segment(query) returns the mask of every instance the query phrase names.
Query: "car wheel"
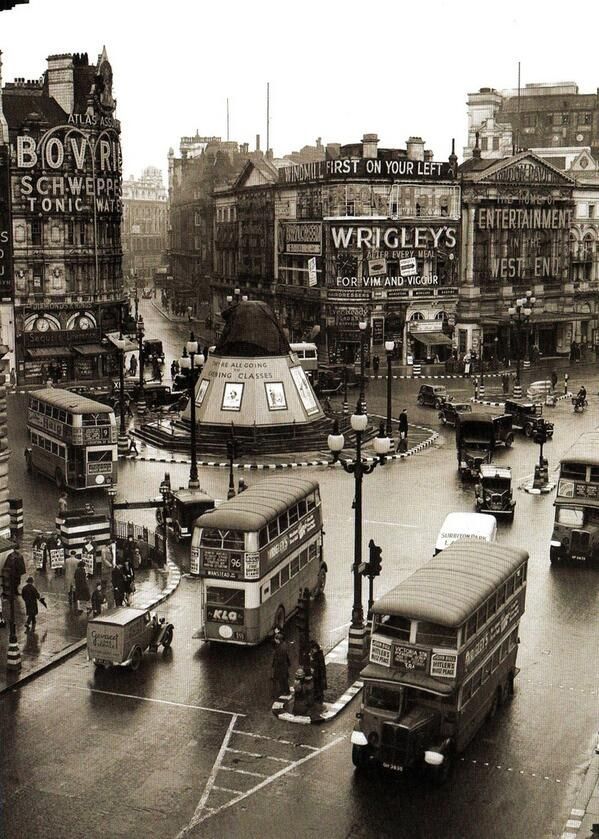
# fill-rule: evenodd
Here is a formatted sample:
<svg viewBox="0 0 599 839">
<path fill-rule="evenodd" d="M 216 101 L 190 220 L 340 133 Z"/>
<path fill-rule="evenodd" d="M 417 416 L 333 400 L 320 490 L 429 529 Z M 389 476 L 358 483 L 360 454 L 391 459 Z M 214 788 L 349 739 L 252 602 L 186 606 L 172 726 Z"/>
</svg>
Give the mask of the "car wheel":
<svg viewBox="0 0 599 839">
<path fill-rule="evenodd" d="M 424 404 L 424 399 L 420 396 L 418 396 L 417 399 L 417 404 L 422 407 Z"/>
<path fill-rule="evenodd" d="M 447 419 L 445 415 L 444 414 L 440 414 L 441 423 L 444 425 L 448 424 L 447 423 Z"/>
<path fill-rule="evenodd" d="M 505 440 L 505 444 L 509 449 L 512 445 L 514 441 L 514 436 L 511 432 L 506 436 Z"/>
<path fill-rule="evenodd" d="M 529 438 L 532 437 L 532 427 L 529 423 L 524 426 L 524 432 L 525 436 Z"/>
<path fill-rule="evenodd" d="M 164 649 L 168 649 L 171 645 L 173 638 L 173 627 L 168 627 L 165 631 L 162 641 L 162 645 Z"/>
<path fill-rule="evenodd" d="M 142 658 L 142 652 L 140 648 L 136 647 L 133 652 L 131 657 L 130 668 L 134 673 L 138 670 L 140 666 Z"/>
</svg>

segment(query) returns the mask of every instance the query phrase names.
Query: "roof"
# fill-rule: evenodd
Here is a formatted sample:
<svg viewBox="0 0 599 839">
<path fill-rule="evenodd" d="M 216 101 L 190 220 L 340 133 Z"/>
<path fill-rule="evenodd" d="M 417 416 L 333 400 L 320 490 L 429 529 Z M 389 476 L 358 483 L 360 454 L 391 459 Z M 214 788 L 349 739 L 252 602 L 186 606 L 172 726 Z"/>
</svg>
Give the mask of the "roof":
<svg viewBox="0 0 599 839">
<path fill-rule="evenodd" d="M 457 542 L 457 534 L 464 534 L 464 536 L 475 535 L 491 535 L 496 529 L 496 521 L 494 516 L 488 514 L 468 512 L 452 512 L 447 515 L 440 530 L 440 536 L 446 538 L 448 534 L 456 534 L 454 538 Z"/>
<path fill-rule="evenodd" d="M 97 413 L 113 413 L 112 407 L 96 401 L 63 388 L 46 388 L 30 392 L 30 397 L 39 399 L 55 407 L 62 408 L 68 410 L 74 414 Z"/>
<path fill-rule="evenodd" d="M 29 91 L 19 88 L 11 88 L 9 84 L 4 88 L 2 100 L 3 111 L 9 127 L 12 132 L 18 131 L 24 122 L 28 120 L 30 114 L 36 113 L 51 126 L 64 124 L 66 120 L 66 113 L 54 99 L 46 95 L 41 87 L 38 91 Z"/>
<path fill-rule="evenodd" d="M 573 461 L 582 462 L 594 466 L 599 465 L 599 432 L 587 432 L 582 434 L 566 453 L 561 457 L 560 464 Z"/>
<path fill-rule="evenodd" d="M 511 467 L 498 466 L 494 464 L 481 464 L 480 469 L 480 473 L 483 478 L 488 478 L 497 477 L 511 480 Z"/>
<path fill-rule="evenodd" d="M 493 417 L 489 414 L 484 414 L 480 412 L 471 412 L 468 416 L 460 417 L 459 420 L 461 425 L 465 426 L 478 423 L 484 423 L 485 425 L 492 424 Z"/>
<path fill-rule="evenodd" d="M 214 499 L 206 493 L 200 489 L 186 488 L 182 488 L 173 491 L 173 496 L 179 501 L 185 504 L 194 503 L 210 503 L 214 504 Z"/>
<path fill-rule="evenodd" d="M 289 344 L 273 311 L 267 304 L 261 301 L 241 301 L 228 306 L 221 314 L 225 322 L 223 330 L 216 349 L 216 354 L 228 357 L 240 357 L 244 358 L 272 356 L 286 356 L 289 352 Z"/>
<path fill-rule="evenodd" d="M 397 614 L 410 619 L 431 621 L 443 626 L 456 628 L 463 624 L 482 602 L 528 558 L 528 553 L 523 550 L 475 540 L 458 540 L 443 550 L 405 580 L 374 603 L 373 612 L 377 614 Z"/>
<path fill-rule="evenodd" d="M 93 618 L 89 618 L 88 626 L 92 623 L 100 623 L 110 625 L 124 626 L 147 612 L 147 609 L 141 609 L 130 607 L 121 607 L 114 610 Z"/>
<path fill-rule="evenodd" d="M 258 531 L 284 511 L 292 504 L 318 489 L 318 482 L 293 476 L 273 476 L 251 486 L 233 498 L 222 503 L 217 509 L 208 511 L 196 519 L 194 524 L 199 527 L 235 529 L 245 531 Z"/>
</svg>

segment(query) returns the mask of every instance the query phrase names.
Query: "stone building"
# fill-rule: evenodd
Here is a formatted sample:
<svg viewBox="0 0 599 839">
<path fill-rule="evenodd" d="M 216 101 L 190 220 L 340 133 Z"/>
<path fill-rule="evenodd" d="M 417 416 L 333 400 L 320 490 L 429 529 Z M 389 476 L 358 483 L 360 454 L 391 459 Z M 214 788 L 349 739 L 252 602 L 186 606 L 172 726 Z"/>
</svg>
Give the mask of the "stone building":
<svg viewBox="0 0 599 839">
<path fill-rule="evenodd" d="M 112 70 L 105 48 L 93 64 L 85 54 L 50 55 L 45 73 L 39 80 L 18 79 L 4 85 L 0 102 L 0 135 L 8 134 L 10 161 L 10 241 L 13 261 L 2 300 L 10 299 L 9 314 L 3 310 L 2 320 L 3 340 L 9 347 L 10 366 L 15 368 L 18 384 L 39 384 L 51 373 L 62 380 L 101 380 L 116 373 L 117 357 L 105 334 L 117 330 L 122 316 L 121 179 L 120 124 L 115 115 L 116 102 L 112 88 Z"/>
<path fill-rule="evenodd" d="M 286 159 L 249 162 L 234 185 L 216 196 L 217 206 L 236 213 L 237 228 L 217 218 L 215 229 L 215 311 L 225 295 L 238 286 L 241 294 L 271 302 L 291 341 L 318 337 L 322 350 L 332 362 L 357 355 L 360 339 L 359 321 L 366 320 L 370 327 L 369 338 L 372 352 L 382 353 L 385 340 L 395 340 L 398 354 L 405 360 L 409 355 L 422 359 L 447 356 L 450 347 L 449 324 L 454 316 L 457 299 L 460 193 L 457 177 L 457 158 L 452 154 L 448 162 L 436 162 L 420 138 L 410 138 L 405 149 L 379 149 L 378 136 L 369 134 L 356 144 L 328 144 L 324 158 L 293 165 Z"/>
<path fill-rule="evenodd" d="M 591 338 L 596 318 L 596 295 L 587 284 L 575 283 L 571 274 L 570 242 L 575 218 L 574 179 L 551 165 L 532 152 L 524 152 L 502 159 L 484 159 L 475 148 L 475 155 L 460 166 L 462 190 L 462 267 L 456 328 L 457 347 L 461 354 L 473 350 L 486 359 L 528 357 L 534 346 L 544 356 L 568 355 L 573 340 L 584 343 Z M 536 299 L 530 324 L 520 337 L 508 311 L 515 299 L 523 296 L 529 290 Z"/>
<path fill-rule="evenodd" d="M 123 252 L 123 274 L 128 285 L 150 286 L 156 272 L 166 264 L 167 242 L 167 191 L 164 185 L 161 170 L 156 167 L 145 167 L 139 179 L 132 176 L 123 182 L 122 248 Z"/>
</svg>

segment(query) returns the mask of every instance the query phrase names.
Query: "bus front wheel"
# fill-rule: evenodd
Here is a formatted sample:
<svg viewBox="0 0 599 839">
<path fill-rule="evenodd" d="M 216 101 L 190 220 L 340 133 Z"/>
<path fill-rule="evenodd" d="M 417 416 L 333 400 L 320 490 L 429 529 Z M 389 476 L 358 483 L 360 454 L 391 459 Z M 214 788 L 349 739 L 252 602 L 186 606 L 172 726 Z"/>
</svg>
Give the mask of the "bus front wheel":
<svg viewBox="0 0 599 839">
<path fill-rule="evenodd" d="M 352 762 L 355 768 L 359 770 L 364 770 L 368 762 L 366 753 L 364 747 L 353 745 L 352 748 Z"/>
<path fill-rule="evenodd" d="M 447 782 L 453 768 L 454 759 L 452 750 L 445 753 L 443 763 L 438 766 L 430 767 L 431 773 L 431 778 L 434 784 L 439 786 Z"/>
<path fill-rule="evenodd" d="M 55 471 L 55 480 L 56 486 L 61 490 L 64 486 L 64 477 L 62 472 L 58 467 Z"/>
</svg>

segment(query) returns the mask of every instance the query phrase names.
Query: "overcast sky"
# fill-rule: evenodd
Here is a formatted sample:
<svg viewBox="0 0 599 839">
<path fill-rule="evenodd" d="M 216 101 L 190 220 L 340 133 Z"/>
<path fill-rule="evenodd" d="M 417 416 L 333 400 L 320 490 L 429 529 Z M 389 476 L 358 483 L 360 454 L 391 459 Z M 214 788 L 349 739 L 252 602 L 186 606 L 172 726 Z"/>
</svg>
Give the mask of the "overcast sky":
<svg viewBox="0 0 599 839">
<path fill-rule="evenodd" d="M 161 0 L 32 0 L 28 4 L 0 14 L 0 37 L 4 82 L 15 77 L 38 78 L 46 68 L 46 57 L 53 53 L 87 51 L 94 62 L 104 43 L 113 66 L 117 113 L 121 121 L 125 177 L 151 164 L 165 169 L 169 146 L 178 152 L 179 137 L 195 133 L 226 138 L 226 98 L 230 100 L 230 138 L 254 146 L 256 133 L 266 145 L 266 83 L 270 81 L 271 101 L 270 138 L 275 155 L 282 155 L 322 137 L 324 143 L 358 141 L 364 132 L 377 132 L 384 147 L 403 146 L 409 135 L 421 135 L 438 159 L 447 159 L 454 136 L 459 157 L 466 138 L 466 94 L 484 85 L 503 89 L 517 85 L 517 61 L 522 62 L 522 83 L 576 80 L 581 92 L 597 92 L 599 72 L 595 61 L 599 19 L 599 2 L 586 0 L 569 7 L 565 2 L 522 0 L 498 3 L 436 0 L 410 5 L 399 1 L 306 0 L 302 2 Z"/>
</svg>

